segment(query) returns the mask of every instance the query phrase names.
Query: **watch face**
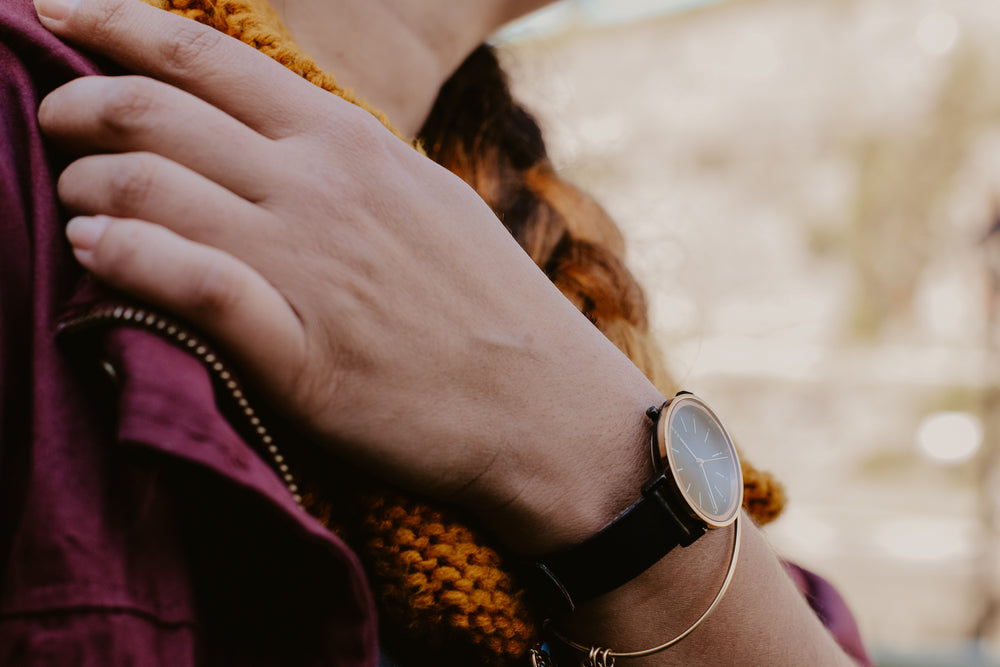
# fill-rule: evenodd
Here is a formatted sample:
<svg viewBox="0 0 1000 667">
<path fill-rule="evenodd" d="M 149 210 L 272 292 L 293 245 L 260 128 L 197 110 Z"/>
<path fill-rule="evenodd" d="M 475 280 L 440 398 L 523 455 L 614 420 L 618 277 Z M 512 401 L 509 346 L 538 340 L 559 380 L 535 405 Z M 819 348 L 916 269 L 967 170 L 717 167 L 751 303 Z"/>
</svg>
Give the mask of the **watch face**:
<svg viewBox="0 0 1000 667">
<path fill-rule="evenodd" d="M 715 526 L 727 525 L 734 520 L 741 506 L 743 489 L 742 475 L 735 449 L 727 432 L 713 412 L 699 399 L 690 395 L 680 395 L 671 401 L 660 418 L 658 443 L 660 459 L 672 472 L 675 482 L 694 512 L 709 524 Z"/>
</svg>

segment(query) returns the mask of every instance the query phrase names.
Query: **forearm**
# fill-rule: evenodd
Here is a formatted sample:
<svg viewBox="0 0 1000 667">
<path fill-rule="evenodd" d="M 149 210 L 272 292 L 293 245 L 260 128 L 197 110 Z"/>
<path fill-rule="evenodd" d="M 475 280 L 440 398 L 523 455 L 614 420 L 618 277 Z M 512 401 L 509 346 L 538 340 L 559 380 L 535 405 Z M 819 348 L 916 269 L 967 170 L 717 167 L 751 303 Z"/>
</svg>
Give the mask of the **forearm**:
<svg viewBox="0 0 1000 667">
<path fill-rule="evenodd" d="M 506 525 L 496 515 L 488 517 L 494 527 L 505 526 L 499 533 L 515 550 L 535 556 L 579 543 L 602 528 L 639 497 L 641 487 L 654 473 L 648 446 L 651 427 L 643 412 L 664 399 L 624 358 L 594 355 L 587 364 L 572 364 L 580 376 L 565 386 L 576 388 L 563 411 L 551 413 L 545 421 L 537 423 L 538 435 L 556 447 L 569 448 L 546 462 L 538 461 L 531 473 L 549 496 L 525 494 L 519 507 L 509 506 Z M 620 663 L 642 665 L 694 664 L 847 665 L 853 664 L 813 612 L 752 520 L 744 514 L 741 520 L 741 551 L 733 579 L 719 606 L 697 630 L 679 644 L 653 656 Z M 554 619 L 555 627 L 578 643 L 627 653 L 656 646 L 682 633 L 710 606 L 725 577 L 732 552 L 734 528 L 710 531 L 688 548 L 676 548 L 643 574 L 608 594 L 577 607 L 576 612 Z M 535 496 L 540 504 L 529 508 L 528 501 Z M 587 347 L 577 339 L 577 349 Z"/>
<path fill-rule="evenodd" d="M 833 639 L 791 581 L 759 530 L 744 516 L 741 554 L 734 577 L 720 605 L 695 632 L 678 644 L 655 655 L 622 663 L 636 666 L 708 664 L 799 665 L 854 665 Z M 556 621 L 566 635 L 580 643 L 631 652 L 658 645 L 681 633 L 708 608 L 724 578 L 731 548 L 732 529 L 711 532 L 687 549 L 677 549 L 637 578 L 617 590 L 578 608 L 572 615 Z"/>
</svg>

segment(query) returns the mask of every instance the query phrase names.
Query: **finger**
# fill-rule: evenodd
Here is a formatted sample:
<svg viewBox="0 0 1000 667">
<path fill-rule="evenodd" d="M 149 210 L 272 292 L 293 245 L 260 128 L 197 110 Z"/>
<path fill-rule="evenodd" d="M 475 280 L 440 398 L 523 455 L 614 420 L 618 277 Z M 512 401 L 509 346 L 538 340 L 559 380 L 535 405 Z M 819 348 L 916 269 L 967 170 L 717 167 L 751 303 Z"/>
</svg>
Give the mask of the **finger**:
<svg viewBox="0 0 1000 667">
<path fill-rule="evenodd" d="M 128 76 L 124 77 L 86 77 L 74 80 L 52 92 L 42 102 L 37 115 L 42 128 L 50 138 L 72 153 L 147 151 L 161 155 L 187 167 L 247 199 L 260 200 L 262 185 L 270 181 L 260 172 L 271 164 L 269 148 L 274 148 L 275 144 L 230 116 L 190 94 L 168 85 L 145 77 Z"/>
<path fill-rule="evenodd" d="M 226 112 L 270 138 L 282 138 L 308 126 L 315 113 L 309 103 L 322 91 L 255 49 L 212 28 L 134 0 L 37 0 L 36 4 L 43 24 L 55 34 L 88 50 L 110 58 L 132 71 L 170 83 L 191 93 Z M 324 103 L 329 103 L 329 95 L 323 94 Z M 296 106 L 288 105 L 289 99 L 296 100 Z"/>
<path fill-rule="evenodd" d="M 70 164 L 60 177 L 57 187 L 61 201 L 70 211 L 87 215 L 102 214 L 118 217 L 137 218 L 160 224 L 189 239 L 225 248 L 230 252 L 239 253 L 242 239 L 263 230 L 261 212 L 252 204 L 213 182 L 174 162 L 150 153 L 127 153 L 129 154 L 87 156 Z"/>
<path fill-rule="evenodd" d="M 74 252 L 80 263 L 106 283 L 192 323 L 212 337 L 258 380 L 279 392 L 293 382 L 305 358 L 305 334 L 300 322 L 287 302 L 260 274 L 225 252 L 191 241 L 155 224 L 136 220 L 100 216 L 75 218 L 67 226 L 67 236 L 74 245 Z"/>
</svg>

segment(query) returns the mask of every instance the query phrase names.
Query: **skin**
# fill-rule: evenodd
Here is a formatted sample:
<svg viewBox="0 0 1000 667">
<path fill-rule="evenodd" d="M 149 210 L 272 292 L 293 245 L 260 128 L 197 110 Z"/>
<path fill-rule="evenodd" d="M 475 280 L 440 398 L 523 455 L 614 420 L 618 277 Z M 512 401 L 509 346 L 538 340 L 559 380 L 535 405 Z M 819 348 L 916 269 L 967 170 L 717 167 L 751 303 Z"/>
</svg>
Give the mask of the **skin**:
<svg viewBox="0 0 1000 667">
<path fill-rule="evenodd" d="M 217 339 L 280 409 L 309 428 L 316 440 L 401 485 L 471 507 L 514 551 L 536 555 L 577 543 L 598 530 L 632 502 L 651 473 L 644 410 L 664 399 L 642 374 L 570 304 L 524 254 L 485 204 L 463 182 L 396 139 L 366 113 L 314 87 L 250 48 L 194 23 L 129 0 L 85 0 L 72 6 L 40 3 L 44 25 L 63 38 L 125 64 L 142 76 L 80 78 L 51 93 L 39 110 L 40 125 L 52 140 L 83 155 L 63 172 L 57 188 L 66 207 L 79 214 L 66 230 L 79 262 L 106 282 L 186 318 Z M 375 64 L 317 46 L 318 59 L 413 133 L 423 120 L 437 87 L 471 48 L 502 21 L 539 3 L 481 2 L 479 23 L 443 0 L 419 5 L 436 21 L 396 20 L 415 10 L 410 2 L 337 2 L 337 13 L 351 49 L 379 43 L 381 74 L 365 73 Z M 702 664 L 851 665 L 805 603 L 756 528 L 745 520 L 743 552 L 731 590 L 705 625 L 680 645 L 635 665 Z M 732 529 L 713 532 L 686 549 L 677 549 L 634 580 L 558 621 L 569 635 L 620 650 L 645 649 L 680 632 L 709 605 L 724 574 L 732 538 Z M 386 64 L 413 62 L 435 68 L 420 79 L 425 93 L 393 97 L 411 69 Z M 470 38 L 443 49 L 439 35 L 460 34 L 462 25 L 480 25 Z M 279 6 L 294 31 L 299 15 L 290 0 Z M 409 38 L 383 39 L 413 25 Z M 350 31 L 381 34 L 364 40 Z"/>
<path fill-rule="evenodd" d="M 485 2 L 401 2 L 397 0 L 340 1 L 320 0 L 277 0 L 273 5 L 297 41 L 325 70 L 336 73 L 339 82 L 359 91 L 378 108 L 385 112 L 406 136 L 415 136 L 429 112 L 440 87 L 471 51 L 507 22 L 553 1 L 549 0 L 509 0 Z"/>
</svg>

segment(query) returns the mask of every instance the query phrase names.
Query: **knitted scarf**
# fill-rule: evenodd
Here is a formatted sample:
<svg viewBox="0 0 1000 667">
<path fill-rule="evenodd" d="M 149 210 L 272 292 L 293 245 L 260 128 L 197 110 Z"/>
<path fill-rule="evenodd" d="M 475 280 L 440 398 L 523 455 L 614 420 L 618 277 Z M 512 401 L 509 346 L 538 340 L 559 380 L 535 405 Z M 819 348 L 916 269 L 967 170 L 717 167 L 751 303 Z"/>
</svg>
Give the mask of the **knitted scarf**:
<svg viewBox="0 0 1000 667">
<path fill-rule="evenodd" d="M 308 511 L 352 545 L 365 565 L 379 610 L 381 642 L 408 664 L 461 665 L 516 665 L 539 638 L 540 627 L 501 552 L 470 518 L 448 507 L 436 507 L 402 493 L 342 479 L 333 481 L 325 474 L 311 480 L 301 469 L 304 503 Z M 266 0 L 144 0 L 150 4 L 213 27 L 252 46 L 318 86 L 368 110 L 398 136 L 403 137 L 383 114 L 339 85 L 331 74 L 321 71 L 314 60 L 303 53 Z M 784 503 L 783 489 L 769 476 L 744 463 L 745 507 L 757 522 L 765 523 L 777 516 Z"/>
</svg>

